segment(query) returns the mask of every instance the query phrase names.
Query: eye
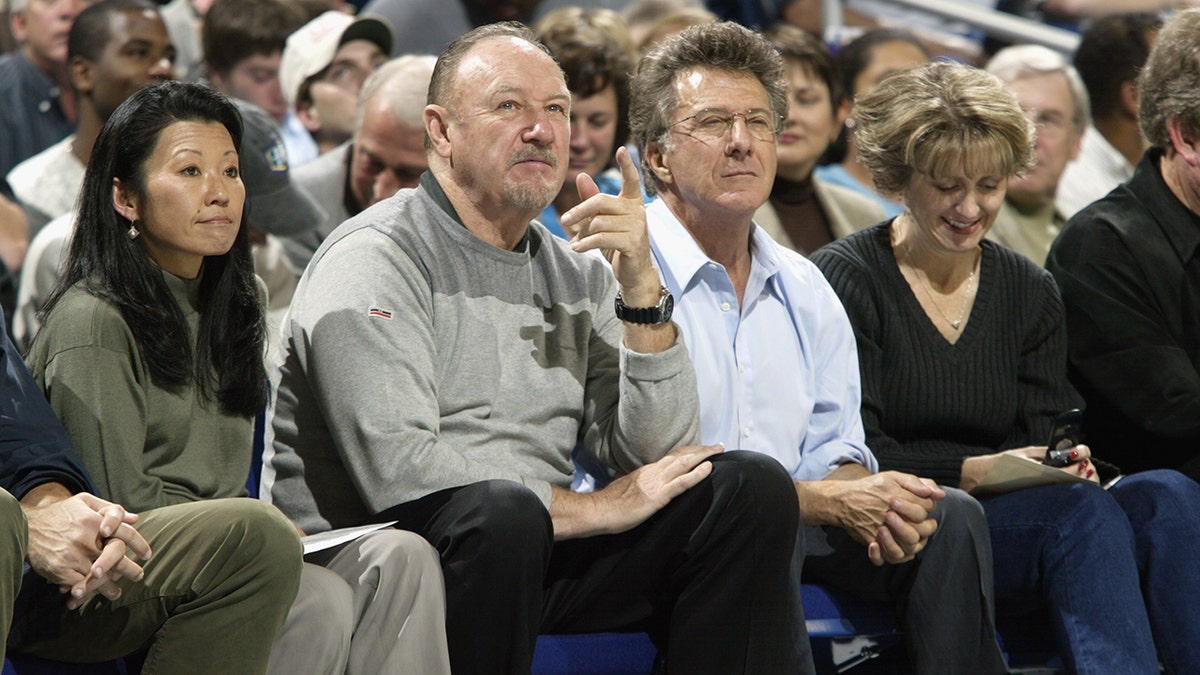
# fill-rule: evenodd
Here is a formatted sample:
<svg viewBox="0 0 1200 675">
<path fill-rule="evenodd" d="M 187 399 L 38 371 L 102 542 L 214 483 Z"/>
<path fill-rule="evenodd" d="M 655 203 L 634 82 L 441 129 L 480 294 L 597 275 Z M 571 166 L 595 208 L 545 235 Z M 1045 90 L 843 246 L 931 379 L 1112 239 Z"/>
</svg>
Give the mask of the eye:
<svg viewBox="0 0 1200 675">
<path fill-rule="evenodd" d="M 551 104 L 546 108 L 551 112 L 565 116 L 567 115 L 567 111 L 565 106 L 558 104 Z"/>
<path fill-rule="evenodd" d="M 190 165 L 183 168 L 182 171 L 183 174 L 189 176 L 197 176 L 201 174 L 199 168 L 193 165 Z"/>
<path fill-rule="evenodd" d="M 730 126 L 732 121 L 730 117 L 716 113 L 702 113 L 696 117 L 696 124 L 698 129 L 706 131 L 718 131 L 722 132 Z"/>
<path fill-rule="evenodd" d="M 945 193 L 952 192 L 957 189 L 957 185 L 948 185 L 936 183 L 932 183 L 933 187 L 940 192 Z"/>
<path fill-rule="evenodd" d="M 511 101 L 505 101 L 499 104 L 498 108 L 502 110 L 507 110 L 509 111 L 518 109 L 516 102 L 509 100 Z"/>
<path fill-rule="evenodd" d="M 230 166 L 225 171 L 225 175 L 230 178 L 238 178 L 240 175 L 240 171 L 239 167 L 235 166 Z"/>
<path fill-rule="evenodd" d="M 745 118 L 747 126 L 753 133 L 769 133 L 774 131 L 774 125 L 771 119 L 766 115 L 755 114 Z"/>
</svg>

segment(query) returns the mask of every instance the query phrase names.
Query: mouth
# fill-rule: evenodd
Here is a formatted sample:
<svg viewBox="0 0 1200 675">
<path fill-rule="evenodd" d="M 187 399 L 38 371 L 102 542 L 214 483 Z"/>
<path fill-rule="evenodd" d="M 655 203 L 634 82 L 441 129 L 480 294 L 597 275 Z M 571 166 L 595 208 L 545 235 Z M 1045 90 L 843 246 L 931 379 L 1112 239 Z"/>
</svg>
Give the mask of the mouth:
<svg viewBox="0 0 1200 675">
<path fill-rule="evenodd" d="M 802 137 L 798 134 L 786 131 L 778 136 L 778 142 L 781 144 L 791 144 L 800 141 Z"/>
<path fill-rule="evenodd" d="M 983 220 L 979 219 L 967 222 L 959 221 L 943 217 L 943 221 L 948 224 L 950 228 L 956 232 L 964 234 L 969 234 L 975 231 L 981 224 Z"/>
</svg>

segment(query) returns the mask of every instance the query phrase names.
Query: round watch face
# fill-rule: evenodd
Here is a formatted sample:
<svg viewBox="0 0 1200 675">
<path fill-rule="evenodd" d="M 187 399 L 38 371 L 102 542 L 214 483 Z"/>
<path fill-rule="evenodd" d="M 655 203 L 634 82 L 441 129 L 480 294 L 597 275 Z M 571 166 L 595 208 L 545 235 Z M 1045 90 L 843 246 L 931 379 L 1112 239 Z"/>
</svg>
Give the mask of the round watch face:
<svg viewBox="0 0 1200 675">
<path fill-rule="evenodd" d="M 669 293 L 665 295 L 661 304 L 661 315 L 660 319 L 662 323 L 670 322 L 673 314 L 674 304 L 673 295 Z"/>
</svg>

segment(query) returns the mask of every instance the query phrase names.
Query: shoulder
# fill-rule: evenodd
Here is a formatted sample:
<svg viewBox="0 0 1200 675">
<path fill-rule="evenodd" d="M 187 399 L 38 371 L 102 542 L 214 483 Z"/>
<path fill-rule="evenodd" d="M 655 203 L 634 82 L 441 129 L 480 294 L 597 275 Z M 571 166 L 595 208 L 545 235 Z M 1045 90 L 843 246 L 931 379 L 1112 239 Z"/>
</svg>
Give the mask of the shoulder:
<svg viewBox="0 0 1200 675">
<path fill-rule="evenodd" d="M 863 229 L 887 219 L 887 212 L 877 201 L 845 186 L 827 182 L 814 174 L 813 182 L 815 195 L 826 210 L 834 209 L 847 220 L 847 224 L 855 230 Z"/>
<path fill-rule="evenodd" d="M 79 282 L 63 295 L 48 315 L 42 328 L 35 339 L 35 345 L 40 344 L 50 355 L 70 350 L 89 347 L 121 352 L 136 351 L 135 341 L 129 328 L 119 310 L 113 305 L 87 291 L 83 284 Z"/>
<path fill-rule="evenodd" d="M 1018 253 L 1005 246 L 985 239 L 981 244 L 985 255 L 994 261 L 997 279 L 1002 287 L 1009 290 L 1009 295 L 1019 307 L 1061 302 L 1057 285 L 1053 277 L 1048 271 L 1025 256 Z"/>
<path fill-rule="evenodd" d="M 884 258 L 889 234 L 888 223 L 881 223 L 875 226 L 853 233 L 818 249 L 811 257 L 812 262 L 828 276 L 833 272 L 848 273 L 856 270 L 865 271 L 878 268 L 880 260 Z"/>
</svg>

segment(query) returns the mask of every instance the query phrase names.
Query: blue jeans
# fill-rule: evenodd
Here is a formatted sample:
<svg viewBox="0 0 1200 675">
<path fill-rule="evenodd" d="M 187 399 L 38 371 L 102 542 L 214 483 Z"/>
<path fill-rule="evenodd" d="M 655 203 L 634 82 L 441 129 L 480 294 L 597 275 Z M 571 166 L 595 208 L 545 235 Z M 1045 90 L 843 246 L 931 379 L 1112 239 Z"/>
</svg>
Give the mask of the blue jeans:
<svg viewBox="0 0 1200 675">
<path fill-rule="evenodd" d="M 997 609 L 999 614 L 1018 614 L 1048 609 L 1055 636 L 1067 668 L 1076 673 L 1157 673 L 1160 656 L 1168 672 L 1187 672 L 1200 662 L 1200 555 L 1200 485 L 1175 471 L 1151 471 L 1125 477 L 1108 491 L 1089 485 L 1055 485 L 1028 489 L 981 500 L 988 518 L 992 540 Z"/>
</svg>

